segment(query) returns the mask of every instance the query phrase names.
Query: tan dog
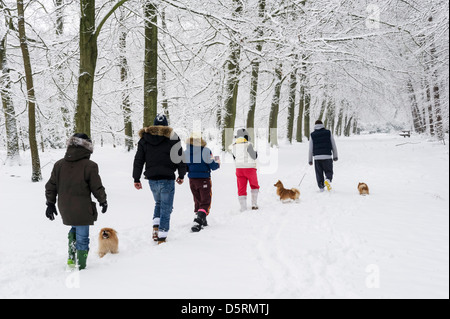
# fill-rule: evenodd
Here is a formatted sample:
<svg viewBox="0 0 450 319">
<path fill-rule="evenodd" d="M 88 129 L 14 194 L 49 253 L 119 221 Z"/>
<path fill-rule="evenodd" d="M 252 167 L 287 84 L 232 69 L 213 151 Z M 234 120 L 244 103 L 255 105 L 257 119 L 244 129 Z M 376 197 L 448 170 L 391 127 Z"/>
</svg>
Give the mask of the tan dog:
<svg viewBox="0 0 450 319">
<path fill-rule="evenodd" d="M 363 183 L 359 183 L 357 189 L 358 187 L 358 192 L 359 190 L 360 195 L 369 195 L 369 188 L 367 184 Z"/>
<path fill-rule="evenodd" d="M 289 190 L 284 188 L 283 182 L 279 181 L 273 186 L 277 187 L 277 194 L 280 198 L 281 201 L 286 201 L 291 200 L 296 201 L 298 200 L 300 196 L 300 192 L 299 190 L 294 188 Z"/>
<path fill-rule="evenodd" d="M 110 228 L 102 228 L 99 234 L 99 248 L 98 253 L 100 258 L 102 258 L 107 254 L 109 253 L 116 254 L 119 252 L 118 247 L 119 241 L 117 236 L 117 232 L 114 229 Z"/>
</svg>

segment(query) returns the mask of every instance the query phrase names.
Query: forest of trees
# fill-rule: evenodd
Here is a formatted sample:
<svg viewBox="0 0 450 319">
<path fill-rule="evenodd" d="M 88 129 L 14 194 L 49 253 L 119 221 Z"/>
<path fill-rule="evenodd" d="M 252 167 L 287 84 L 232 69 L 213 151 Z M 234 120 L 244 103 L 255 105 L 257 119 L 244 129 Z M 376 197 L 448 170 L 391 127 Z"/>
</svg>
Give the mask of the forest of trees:
<svg viewBox="0 0 450 319">
<path fill-rule="evenodd" d="M 236 127 L 255 128 L 253 135 L 265 129 L 269 144 L 276 146 L 281 138 L 295 143 L 307 140 L 314 121 L 319 118 L 338 136 L 355 134 L 361 127 L 375 125 L 397 129 L 407 129 L 442 140 L 449 126 L 449 1 L 442 0 L 206 0 L 0 0 L 0 94 L 2 105 L 0 116 L 0 149 L 7 149 L 7 162 L 16 163 L 20 150 L 31 150 L 34 181 L 41 180 L 39 154 L 49 148 L 63 148 L 68 136 L 76 132 L 85 132 L 97 143 L 109 143 L 132 150 L 138 138 L 137 131 L 144 126 L 151 125 L 156 113 L 166 113 L 173 127 L 188 132 L 200 121 L 226 149 Z"/>
</svg>

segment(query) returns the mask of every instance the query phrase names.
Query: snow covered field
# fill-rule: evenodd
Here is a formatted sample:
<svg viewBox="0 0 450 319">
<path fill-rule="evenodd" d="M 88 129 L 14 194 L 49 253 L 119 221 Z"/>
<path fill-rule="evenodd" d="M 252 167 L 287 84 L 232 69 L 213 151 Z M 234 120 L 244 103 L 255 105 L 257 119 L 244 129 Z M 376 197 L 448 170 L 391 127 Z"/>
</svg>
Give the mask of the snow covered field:
<svg viewBox="0 0 450 319">
<path fill-rule="evenodd" d="M 65 272 L 68 227 L 62 225 L 60 215 L 53 223 L 46 219 L 44 188 L 54 162 L 64 156 L 64 150 L 41 153 L 44 181 L 35 185 L 30 182 L 31 171 L 29 153 L 22 154 L 23 166 L 0 166 L 0 298 L 355 298 L 449 298 L 449 147 L 417 137 L 405 139 L 396 135 L 368 135 L 337 139 L 340 160 L 335 163 L 334 190 L 330 193 L 319 193 L 315 182 L 314 169 L 307 165 L 308 143 L 280 146 L 277 165 L 261 169 L 260 180 L 261 187 L 260 211 L 239 213 L 233 164 L 224 164 L 221 169 L 213 174 L 213 204 L 208 227 L 199 233 L 190 233 L 193 217 L 193 204 L 188 183 L 177 187 L 171 230 L 166 244 L 157 247 L 151 239 L 153 200 L 147 184 L 141 192 L 134 189 L 131 174 L 134 154 L 110 147 L 97 147 L 91 159 L 97 162 L 108 195 L 109 209 L 91 229 L 91 248 L 87 270 L 73 273 Z M 102 227 L 113 227 L 119 232 L 120 254 L 98 258 L 95 253 L 98 245 L 97 234 Z M 301 198 L 299 203 L 283 204 L 277 199 L 273 185 L 280 178 L 288 188 L 297 186 L 306 171 L 306 175 L 300 188 Z M 372 191 L 370 196 L 360 197 L 356 189 L 358 182 L 366 182 Z M 0 165 L 7 155 L 0 150 Z"/>
</svg>

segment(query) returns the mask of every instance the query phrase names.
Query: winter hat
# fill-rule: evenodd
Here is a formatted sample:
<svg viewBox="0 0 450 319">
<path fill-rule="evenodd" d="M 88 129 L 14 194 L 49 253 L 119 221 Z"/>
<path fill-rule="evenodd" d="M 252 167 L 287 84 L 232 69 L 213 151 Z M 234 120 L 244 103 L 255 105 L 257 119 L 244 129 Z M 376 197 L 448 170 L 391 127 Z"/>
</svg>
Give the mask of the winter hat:
<svg viewBox="0 0 450 319">
<path fill-rule="evenodd" d="M 202 133 L 197 131 L 195 131 L 191 133 L 190 138 L 197 139 L 201 139 L 202 137 Z"/>
<path fill-rule="evenodd" d="M 79 146 L 84 148 L 88 150 L 92 153 L 94 148 L 93 145 L 92 140 L 86 134 L 82 133 L 76 133 L 67 141 L 67 146 L 74 146 L 78 147 Z"/>
<path fill-rule="evenodd" d="M 168 126 L 168 121 L 165 115 L 163 114 L 158 114 L 155 119 L 154 122 L 154 126 Z"/>
<path fill-rule="evenodd" d="M 91 143 L 92 143 L 92 140 L 88 137 L 89 136 L 83 133 L 76 133 L 72 136 L 75 137 L 80 138 L 85 140 Z"/>
<path fill-rule="evenodd" d="M 243 128 L 244 129 L 240 129 L 237 131 L 236 138 L 244 138 L 248 141 L 250 142 L 251 139 L 249 134 L 247 130 Z"/>
<path fill-rule="evenodd" d="M 186 144 L 196 146 L 202 147 L 206 147 L 207 143 L 203 138 L 202 135 L 202 133 L 197 131 L 194 131 L 190 136 L 186 142 Z"/>
</svg>

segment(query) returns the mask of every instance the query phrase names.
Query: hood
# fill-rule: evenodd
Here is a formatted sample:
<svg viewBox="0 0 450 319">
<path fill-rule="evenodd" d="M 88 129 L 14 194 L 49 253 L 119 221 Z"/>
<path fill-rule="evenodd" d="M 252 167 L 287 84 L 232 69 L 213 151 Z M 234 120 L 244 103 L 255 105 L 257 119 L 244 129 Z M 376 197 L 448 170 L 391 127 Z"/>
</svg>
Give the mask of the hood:
<svg viewBox="0 0 450 319">
<path fill-rule="evenodd" d="M 92 143 L 84 139 L 76 137 L 71 137 L 67 142 L 67 147 L 68 145 L 67 151 L 64 158 L 68 161 L 74 162 L 85 158 L 89 159 L 92 153 L 94 148 Z"/>
<path fill-rule="evenodd" d="M 169 139 L 173 139 L 175 138 L 175 134 L 172 128 L 171 128 L 167 126 L 150 126 L 145 128 L 144 128 L 139 131 L 139 137 L 144 139 L 147 142 L 153 145 L 157 145 L 163 142 L 164 140 Z"/>
<path fill-rule="evenodd" d="M 201 137 L 200 138 L 196 137 L 191 137 L 187 139 L 186 142 L 187 145 L 191 145 L 197 147 L 201 147 L 203 148 L 207 146 L 207 142 Z"/>
<path fill-rule="evenodd" d="M 314 130 L 316 130 L 325 129 L 325 128 L 324 124 L 317 124 L 314 126 Z"/>
</svg>

